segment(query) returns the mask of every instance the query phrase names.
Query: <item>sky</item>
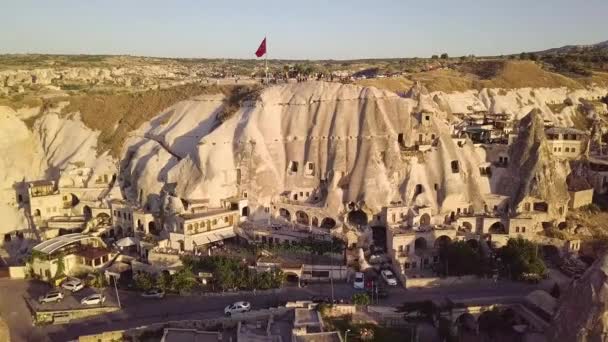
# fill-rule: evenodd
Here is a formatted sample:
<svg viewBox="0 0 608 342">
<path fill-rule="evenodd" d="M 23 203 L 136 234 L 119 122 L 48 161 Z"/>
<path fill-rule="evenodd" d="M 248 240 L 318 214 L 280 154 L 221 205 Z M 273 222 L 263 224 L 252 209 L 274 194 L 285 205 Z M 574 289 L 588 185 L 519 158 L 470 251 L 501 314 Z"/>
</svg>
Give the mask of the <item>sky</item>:
<svg viewBox="0 0 608 342">
<path fill-rule="evenodd" d="M 572 44 L 591 44 L 608 40 L 608 0 L 458 0 L 411 1 L 407 0 L 324 0 L 275 1 L 271 0 L 219 0 L 209 1 L 181 0 L 65 1 L 0 0 L 0 53 L 103 54 L 123 54 L 143 56 L 217 58 L 255 58 L 254 53 L 264 36 L 268 37 L 268 58 L 295 59 L 340 59 L 428 57 L 446 52 L 451 56 L 474 55 L 498 55 L 540 50 Z"/>
</svg>

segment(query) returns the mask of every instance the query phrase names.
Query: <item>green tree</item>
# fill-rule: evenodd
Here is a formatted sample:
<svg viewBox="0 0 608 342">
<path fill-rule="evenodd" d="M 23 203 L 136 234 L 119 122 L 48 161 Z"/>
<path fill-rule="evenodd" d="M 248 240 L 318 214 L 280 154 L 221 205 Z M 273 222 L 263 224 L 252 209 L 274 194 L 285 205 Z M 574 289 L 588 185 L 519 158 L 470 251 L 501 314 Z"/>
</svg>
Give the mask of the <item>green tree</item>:
<svg viewBox="0 0 608 342">
<path fill-rule="evenodd" d="M 536 245 L 530 241 L 520 237 L 516 239 L 509 239 L 506 246 L 499 249 L 497 254 L 502 263 L 502 272 L 511 278 L 521 280 L 525 274 L 533 274 L 537 276 L 544 276 L 546 272 L 546 268 Z"/>
<path fill-rule="evenodd" d="M 173 275 L 172 282 L 172 288 L 177 292 L 188 292 L 193 289 L 196 285 L 196 278 L 193 272 L 188 268 L 184 267 L 178 271 Z"/>
<path fill-rule="evenodd" d="M 431 59 L 438 59 L 439 58 L 438 55 L 432 55 Z"/>
<path fill-rule="evenodd" d="M 166 292 L 172 290 L 173 278 L 171 274 L 168 272 L 164 271 L 160 273 L 156 280 L 157 287 L 161 289 Z"/>
<path fill-rule="evenodd" d="M 442 246 L 439 251 L 440 263 L 440 267 L 439 272 L 445 275 L 455 275 L 457 276 L 481 273 L 482 259 L 478 250 L 473 249 L 466 241 L 456 241 Z"/>
<path fill-rule="evenodd" d="M 447 53 L 442 53 L 441 55 L 441 59 L 448 59 L 449 57 Z"/>
<path fill-rule="evenodd" d="M 60 255 L 57 260 L 57 269 L 55 273 L 55 279 L 62 277 L 65 275 L 65 263 L 63 255 Z"/>
<path fill-rule="evenodd" d="M 354 305 L 369 305 L 371 302 L 370 297 L 365 293 L 356 293 L 352 296 L 351 300 Z"/>
<path fill-rule="evenodd" d="M 154 277 L 150 274 L 146 272 L 139 272 L 135 275 L 134 280 L 135 284 L 137 288 L 143 291 L 145 291 L 149 290 L 155 286 L 155 281 Z"/>
</svg>

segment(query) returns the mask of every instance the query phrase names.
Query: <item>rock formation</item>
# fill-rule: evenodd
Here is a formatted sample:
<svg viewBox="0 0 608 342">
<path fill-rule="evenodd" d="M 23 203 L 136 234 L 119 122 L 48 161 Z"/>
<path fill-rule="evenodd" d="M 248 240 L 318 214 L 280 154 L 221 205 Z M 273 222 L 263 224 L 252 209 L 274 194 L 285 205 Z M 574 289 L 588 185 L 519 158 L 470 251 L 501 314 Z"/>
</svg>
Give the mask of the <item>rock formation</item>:
<svg viewBox="0 0 608 342">
<path fill-rule="evenodd" d="M 599 342 L 608 340 L 608 255 L 605 255 L 594 263 L 579 280 L 574 281 L 561 296 L 556 314 L 548 335 L 549 341 L 562 342 Z"/>
</svg>

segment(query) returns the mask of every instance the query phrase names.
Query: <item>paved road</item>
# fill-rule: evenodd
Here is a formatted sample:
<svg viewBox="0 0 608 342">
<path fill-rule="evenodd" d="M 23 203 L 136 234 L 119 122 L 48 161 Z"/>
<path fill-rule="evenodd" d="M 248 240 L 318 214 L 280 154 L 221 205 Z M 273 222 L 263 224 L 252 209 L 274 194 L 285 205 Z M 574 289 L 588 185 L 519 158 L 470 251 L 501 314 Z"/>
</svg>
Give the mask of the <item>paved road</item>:
<svg viewBox="0 0 608 342">
<path fill-rule="evenodd" d="M 302 288 L 290 288 L 277 291 L 273 294 L 258 294 L 215 296 L 168 296 L 164 299 L 142 299 L 135 293 L 122 291 L 120 294 L 123 307 L 121 311 L 102 315 L 93 318 L 75 321 L 66 325 L 32 327 L 30 312 L 22 297 L 35 295 L 46 290 L 43 284 L 17 280 L 0 280 L 0 313 L 10 326 L 12 341 L 68 341 L 80 335 L 97 333 L 104 331 L 130 328 L 170 320 L 203 319 L 221 316 L 226 305 L 238 300 L 246 300 L 251 302 L 254 309 L 275 306 L 282 302 L 308 299 L 313 295 L 331 296 L 331 287 L 327 284 L 317 284 Z M 388 288 L 389 298 L 379 300 L 379 305 L 395 306 L 407 301 L 448 298 L 455 300 L 492 298 L 491 301 L 506 302 L 525 295 L 537 287 L 516 283 L 499 283 L 490 285 L 463 286 L 437 289 L 406 290 L 399 287 Z M 350 298 L 354 292 L 350 284 L 339 283 L 334 286 L 334 298 Z M 106 294 L 110 297 L 113 291 L 106 290 Z"/>
</svg>

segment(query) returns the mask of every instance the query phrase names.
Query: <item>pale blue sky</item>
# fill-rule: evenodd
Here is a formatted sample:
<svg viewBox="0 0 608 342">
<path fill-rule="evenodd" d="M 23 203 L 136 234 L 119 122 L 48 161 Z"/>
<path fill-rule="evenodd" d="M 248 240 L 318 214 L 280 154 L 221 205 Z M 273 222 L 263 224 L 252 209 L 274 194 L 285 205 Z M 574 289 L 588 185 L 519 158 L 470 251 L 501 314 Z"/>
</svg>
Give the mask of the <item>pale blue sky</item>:
<svg viewBox="0 0 608 342">
<path fill-rule="evenodd" d="M 253 54 L 264 35 L 268 35 L 269 58 L 310 59 L 341 59 L 387 57 L 424 57 L 443 52 L 456 56 L 467 54 L 496 55 L 539 50 L 570 44 L 589 44 L 608 40 L 608 0 L 458 0 L 410 0 L 322 1 L 317 0 L 283 1 L 266 0 L 162 1 L 63 1 L 0 0 L 0 53 L 117 54 L 175 57 L 207 57 L 254 58 Z"/>
</svg>

